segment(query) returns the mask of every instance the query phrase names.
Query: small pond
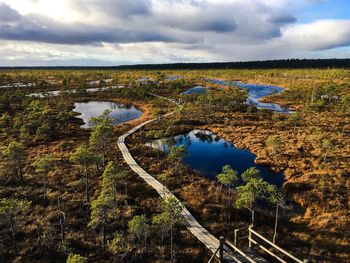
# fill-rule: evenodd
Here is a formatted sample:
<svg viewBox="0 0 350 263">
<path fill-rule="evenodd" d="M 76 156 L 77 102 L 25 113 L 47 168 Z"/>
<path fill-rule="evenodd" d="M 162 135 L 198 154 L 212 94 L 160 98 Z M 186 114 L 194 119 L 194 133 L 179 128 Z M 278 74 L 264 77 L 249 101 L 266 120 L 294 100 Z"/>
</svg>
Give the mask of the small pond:
<svg viewBox="0 0 350 263">
<path fill-rule="evenodd" d="M 54 91 L 38 92 L 29 94 L 27 95 L 28 97 L 37 98 L 42 98 L 55 97 L 60 95 L 62 91 L 60 90 L 56 90 Z M 125 86 L 123 85 L 112 85 L 114 86 L 104 87 L 92 88 L 88 88 L 84 90 L 82 90 L 83 92 L 85 91 L 88 93 L 93 93 L 117 89 L 125 88 Z M 65 92 L 71 93 L 75 94 L 79 92 L 79 90 L 73 89 L 64 91 Z"/>
<path fill-rule="evenodd" d="M 197 86 L 190 88 L 186 90 L 187 91 L 180 93 L 185 95 L 198 94 L 204 94 L 208 92 L 207 88 L 206 88 L 202 86 Z"/>
<path fill-rule="evenodd" d="M 279 105 L 274 103 L 259 102 L 259 100 L 270 95 L 279 94 L 285 89 L 277 86 L 265 85 L 254 84 L 244 83 L 237 81 L 224 81 L 216 79 L 206 79 L 206 81 L 214 83 L 219 85 L 230 86 L 237 86 L 243 89 L 247 89 L 249 93 L 248 102 L 249 104 L 257 106 L 260 109 L 267 109 L 283 113 L 290 113 L 290 110 Z"/>
<path fill-rule="evenodd" d="M 181 76 L 166 76 L 165 79 L 169 81 L 173 81 L 178 80 L 184 78 Z"/>
<path fill-rule="evenodd" d="M 92 117 L 96 117 L 101 115 L 107 109 L 111 111 L 110 115 L 114 120 L 113 126 L 115 125 L 130 121 L 141 117 L 142 112 L 133 106 L 129 105 L 111 102 L 103 101 L 91 101 L 87 102 L 83 102 L 75 103 L 73 111 L 82 114 L 76 117 L 83 119 L 84 125 L 80 126 L 83 128 L 91 128 L 89 121 Z"/>
<path fill-rule="evenodd" d="M 265 166 L 259 165 L 254 163 L 256 156 L 248 150 L 240 149 L 209 131 L 198 130 L 194 130 L 186 134 L 176 136 L 170 139 L 159 140 L 152 142 L 152 146 L 168 152 L 171 145 L 179 146 L 184 144 L 187 149 L 189 155 L 184 158 L 184 163 L 204 176 L 212 180 L 216 179 L 216 175 L 221 173 L 223 165 L 229 165 L 240 174 L 250 167 L 255 167 L 259 169 L 264 180 L 277 186 L 281 187 L 284 181 L 283 173 L 277 173 Z"/>
<path fill-rule="evenodd" d="M 55 91 L 38 92 L 29 94 L 26 96 L 33 98 L 44 98 L 55 97 L 60 95 L 61 91 L 57 90 Z"/>
<path fill-rule="evenodd" d="M 0 89 L 13 88 L 25 88 L 36 87 L 36 83 L 26 83 L 28 84 L 22 83 L 10 83 L 12 84 L 2 85 L 1 84 Z"/>
</svg>

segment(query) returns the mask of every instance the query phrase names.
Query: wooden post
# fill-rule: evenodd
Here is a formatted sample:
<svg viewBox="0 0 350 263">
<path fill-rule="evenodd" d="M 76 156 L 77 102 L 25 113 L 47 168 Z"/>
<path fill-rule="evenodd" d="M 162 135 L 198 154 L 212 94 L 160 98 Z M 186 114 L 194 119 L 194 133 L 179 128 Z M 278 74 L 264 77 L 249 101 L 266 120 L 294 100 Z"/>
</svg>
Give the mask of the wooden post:
<svg viewBox="0 0 350 263">
<path fill-rule="evenodd" d="M 252 246 L 252 240 L 251 242 L 252 236 L 252 232 L 251 231 L 252 225 L 250 225 L 248 229 L 248 234 L 249 248 L 253 247 Z"/>
<path fill-rule="evenodd" d="M 225 238 L 222 236 L 220 236 L 220 242 L 219 255 L 219 259 L 220 263 L 223 263 L 224 261 L 224 248 Z"/>
<path fill-rule="evenodd" d="M 238 247 L 237 246 L 237 241 L 238 233 L 238 229 L 235 229 L 234 232 L 234 246 Z"/>
<path fill-rule="evenodd" d="M 279 206 L 277 203 L 276 207 L 275 222 L 274 232 L 273 239 L 273 244 L 277 243 L 276 242 L 277 232 L 278 220 L 279 210 Z"/>
</svg>

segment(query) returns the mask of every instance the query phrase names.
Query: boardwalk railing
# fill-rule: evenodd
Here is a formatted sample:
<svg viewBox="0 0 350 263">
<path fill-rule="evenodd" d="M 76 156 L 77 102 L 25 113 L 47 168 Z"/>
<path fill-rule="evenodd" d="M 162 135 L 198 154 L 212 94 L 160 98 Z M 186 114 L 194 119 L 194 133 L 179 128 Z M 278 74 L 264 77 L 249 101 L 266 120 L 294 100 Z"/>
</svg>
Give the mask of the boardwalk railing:
<svg viewBox="0 0 350 263">
<path fill-rule="evenodd" d="M 220 262 L 221 263 L 226 259 L 232 260 L 235 262 L 251 262 L 249 263 L 266 262 L 261 258 L 257 258 L 246 253 L 241 250 L 237 247 L 237 239 L 243 239 L 248 238 L 249 248 L 252 249 L 260 249 L 264 251 L 274 258 L 278 262 L 286 263 L 291 262 L 304 263 L 309 261 L 306 260 L 302 261 L 291 254 L 270 241 L 260 234 L 254 230 L 252 226 L 247 227 L 243 227 L 235 230 L 235 234 L 234 245 L 228 241 L 226 241 L 224 237 L 220 237 L 220 243 L 218 247 L 215 251 L 211 258 L 209 259 L 208 263 L 214 262 L 215 258 L 218 257 Z M 284 255 L 285 258 L 288 258 L 288 261 L 282 258 L 261 244 L 263 242 L 269 245 L 278 252 Z M 238 231 L 247 231 L 248 235 L 238 238 Z M 229 254 L 224 259 L 223 255 L 230 249 L 233 253 Z"/>
<path fill-rule="evenodd" d="M 248 231 L 248 236 L 249 248 L 252 248 L 253 244 L 258 248 L 261 249 L 267 253 L 278 261 L 284 263 L 291 262 L 304 263 L 308 261 L 303 261 L 297 258 L 288 252 L 276 245 L 254 230 L 253 230 L 252 226 L 249 226 Z M 262 241 L 274 248 L 278 252 L 282 254 L 286 257 L 290 260 L 287 261 L 283 259 L 274 253 L 264 246 L 260 244 L 261 242 Z M 257 241 L 260 240 L 260 243 Z"/>
<path fill-rule="evenodd" d="M 247 227 L 242 227 L 234 230 L 234 245 L 237 246 L 238 246 L 238 242 L 239 240 L 248 238 L 248 232 L 249 226 L 245 226 Z M 243 231 L 246 231 L 246 235 L 244 236 L 239 236 L 239 233 Z"/>
<path fill-rule="evenodd" d="M 250 257 L 245 253 L 229 242 L 225 240 L 225 239 L 222 235 L 219 240 L 220 240 L 220 242 L 219 246 L 209 260 L 208 263 L 210 263 L 214 262 L 215 258 L 215 257 L 219 257 L 219 263 L 223 263 L 225 259 L 224 256 L 225 251 L 230 250 L 236 254 L 229 253 L 227 254 L 228 258 L 225 258 L 230 261 L 232 260 L 239 263 L 244 262 L 256 263 L 263 260 L 255 260 Z M 216 254 L 220 253 L 219 254 L 219 255 Z"/>
</svg>

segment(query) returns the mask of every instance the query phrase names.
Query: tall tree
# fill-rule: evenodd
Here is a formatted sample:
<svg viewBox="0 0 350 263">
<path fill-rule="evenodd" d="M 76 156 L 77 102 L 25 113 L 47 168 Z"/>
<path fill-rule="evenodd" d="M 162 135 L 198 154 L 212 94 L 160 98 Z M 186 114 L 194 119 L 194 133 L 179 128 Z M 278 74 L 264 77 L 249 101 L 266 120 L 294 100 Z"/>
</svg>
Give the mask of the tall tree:
<svg viewBox="0 0 350 263">
<path fill-rule="evenodd" d="M 268 196 L 267 195 L 268 200 L 271 204 L 275 205 L 276 209 L 275 216 L 275 222 L 273 239 L 273 243 L 277 242 L 276 241 L 277 235 L 278 222 L 279 214 L 279 208 L 286 208 L 285 196 L 284 195 L 281 191 L 279 191 L 275 185 L 271 185 L 271 184 L 267 186 L 267 190 Z"/>
<path fill-rule="evenodd" d="M 104 250 L 106 242 L 106 228 L 110 220 L 118 218 L 119 211 L 116 206 L 116 204 L 109 194 L 103 188 L 101 192 L 96 200 L 92 201 L 91 206 L 91 214 L 90 219 L 89 226 L 95 228 L 99 228 L 102 236 L 101 241 L 102 249 Z"/>
<path fill-rule="evenodd" d="M 28 211 L 31 204 L 31 202 L 24 200 L 22 200 L 12 197 L 8 198 L 4 198 L 0 199 L 0 224 L 5 224 L 9 227 L 11 231 L 12 237 L 14 240 L 16 233 L 16 225 L 18 220 L 24 219 L 24 215 L 23 214 L 27 211 Z"/>
<path fill-rule="evenodd" d="M 83 172 L 85 179 L 85 192 L 86 202 L 89 202 L 89 167 L 98 160 L 97 159 L 97 158 L 90 150 L 86 145 L 80 145 L 82 146 L 78 146 L 74 153 L 72 154 L 71 159 L 73 162 L 78 164 Z"/>
<path fill-rule="evenodd" d="M 163 200 L 162 204 L 169 220 L 170 230 L 170 244 L 171 260 L 173 263 L 174 259 L 174 253 L 173 236 L 175 229 L 176 231 L 176 227 L 179 223 L 183 222 L 182 213 L 183 208 L 181 204 L 175 197 L 171 196 Z"/>
<path fill-rule="evenodd" d="M 108 251 L 113 254 L 116 260 L 120 259 L 119 260 L 119 261 L 124 262 L 125 255 L 129 252 L 129 247 L 125 237 L 123 233 L 115 233 L 113 239 L 107 242 Z"/>
<path fill-rule="evenodd" d="M 236 205 L 238 208 L 243 207 L 247 208 L 251 213 L 251 224 L 254 225 L 254 218 L 256 202 L 260 199 L 264 199 L 266 198 L 266 194 L 268 190 L 269 184 L 261 179 L 252 179 L 245 184 L 245 185 L 237 187 L 236 190 L 237 190 Z"/>
<path fill-rule="evenodd" d="M 140 242 L 143 238 L 144 242 L 144 246 L 146 249 L 147 245 L 147 239 L 150 233 L 150 226 L 147 219 L 145 215 L 136 215 L 138 216 L 134 216 L 128 223 L 128 231 L 133 237 L 138 239 Z"/>
<path fill-rule="evenodd" d="M 27 130 L 29 134 L 33 135 L 35 134 L 37 140 L 45 140 L 50 139 L 52 134 L 53 128 L 53 110 L 46 106 L 43 106 L 41 102 L 37 100 L 33 100 L 26 108 L 25 111 L 25 116 L 23 125 Z"/>
<path fill-rule="evenodd" d="M 90 136 L 90 145 L 101 154 L 102 162 L 103 166 L 105 166 L 106 156 L 108 150 L 111 146 L 111 139 L 113 135 L 113 128 L 111 125 L 104 123 L 96 125 L 92 128 L 92 132 Z"/>
<path fill-rule="evenodd" d="M 43 195 L 44 199 L 46 199 L 47 193 L 47 179 L 49 171 L 53 168 L 54 162 L 52 155 L 48 154 L 42 156 L 34 162 L 35 171 L 42 176 L 44 184 L 44 188 Z"/>
<path fill-rule="evenodd" d="M 181 165 L 182 160 L 188 155 L 188 153 L 186 147 L 183 145 L 179 145 L 181 146 L 172 146 L 169 153 L 168 158 L 170 160 L 174 163 L 175 169 L 176 174 L 179 174 L 179 172 Z"/>
<path fill-rule="evenodd" d="M 9 143 L 9 144 L 3 151 L 3 155 L 5 159 L 5 161 L 8 166 L 13 177 L 16 179 L 19 178 L 23 183 L 23 171 L 25 163 L 26 157 L 26 150 L 23 144 L 13 141 Z"/>
<path fill-rule="evenodd" d="M 217 178 L 220 183 L 228 188 L 228 199 L 229 219 L 229 223 L 231 220 L 231 209 L 232 191 L 233 187 L 237 185 L 239 181 L 239 179 L 237 171 L 233 170 L 231 166 L 229 165 L 227 165 L 222 168 L 222 173 L 217 175 Z"/>
<path fill-rule="evenodd" d="M 164 242 L 164 238 L 170 233 L 171 224 L 168 223 L 171 222 L 171 217 L 169 213 L 167 212 L 162 212 L 162 213 L 155 215 L 152 219 L 152 224 L 155 228 L 157 233 L 160 235 L 162 244 Z"/>
<path fill-rule="evenodd" d="M 247 183 L 248 182 L 253 179 L 257 179 L 261 178 L 260 173 L 260 172 L 257 168 L 253 167 L 250 168 L 243 172 L 241 176 L 243 181 Z"/>
<path fill-rule="evenodd" d="M 117 164 L 113 162 L 109 162 L 106 167 L 102 176 L 102 188 L 104 189 L 112 195 L 113 200 L 116 200 L 117 191 L 118 187 L 122 182 L 122 180 L 126 178 L 127 173 L 124 169 Z M 125 191 L 126 193 L 126 188 Z"/>
</svg>

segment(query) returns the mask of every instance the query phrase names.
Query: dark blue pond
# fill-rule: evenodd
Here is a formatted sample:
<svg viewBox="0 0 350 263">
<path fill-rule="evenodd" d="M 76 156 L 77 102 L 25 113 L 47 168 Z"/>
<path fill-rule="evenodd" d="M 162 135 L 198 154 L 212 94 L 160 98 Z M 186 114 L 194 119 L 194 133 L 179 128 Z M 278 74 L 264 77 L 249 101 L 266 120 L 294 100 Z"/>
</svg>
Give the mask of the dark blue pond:
<svg viewBox="0 0 350 263">
<path fill-rule="evenodd" d="M 197 94 L 204 94 L 208 92 L 208 90 L 204 87 L 200 86 L 197 86 L 190 88 L 184 92 L 180 93 L 185 95 L 188 94 L 186 95 Z"/>
<path fill-rule="evenodd" d="M 229 165 L 240 174 L 250 167 L 256 167 L 261 173 L 263 179 L 270 183 L 274 184 L 281 187 L 284 181 L 283 173 L 276 173 L 267 167 L 260 165 L 254 163 L 256 156 L 249 151 L 237 148 L 209 131 L 194 130 L 189 133 L 177 136 L 173 138 L 161 140 L 154 143 L 153 147 L 158 147 L 167 152 L 172 144 L 178 146 L 185 145 L 189 155 L 184 158 L 184 163 L 200 173 L 204 176 L 210 179 L 216 179 L 217 174 L 221 173 L 223 165 Z"/>
<path fill-rule="evenodd" d="M 206 81 L 211 82 L 215 84 L 227 86 L 237 86 L 244 89 L 247 89 L 249 93 L 248 102 L 249 104 L 257 106 L 257 108 L 262 109 L 267 109 L 283 113 L 290 113 L 290 110 L 279 105 L 274 103 L 259 102 L 259 100 L 270 95 L 279 94 L 283 91 L 283 88 L 277 86 L 263 85 L 243 83 L 238 81 L 225 81 L 214 79 L 206 79 Z"/>
</svg>

